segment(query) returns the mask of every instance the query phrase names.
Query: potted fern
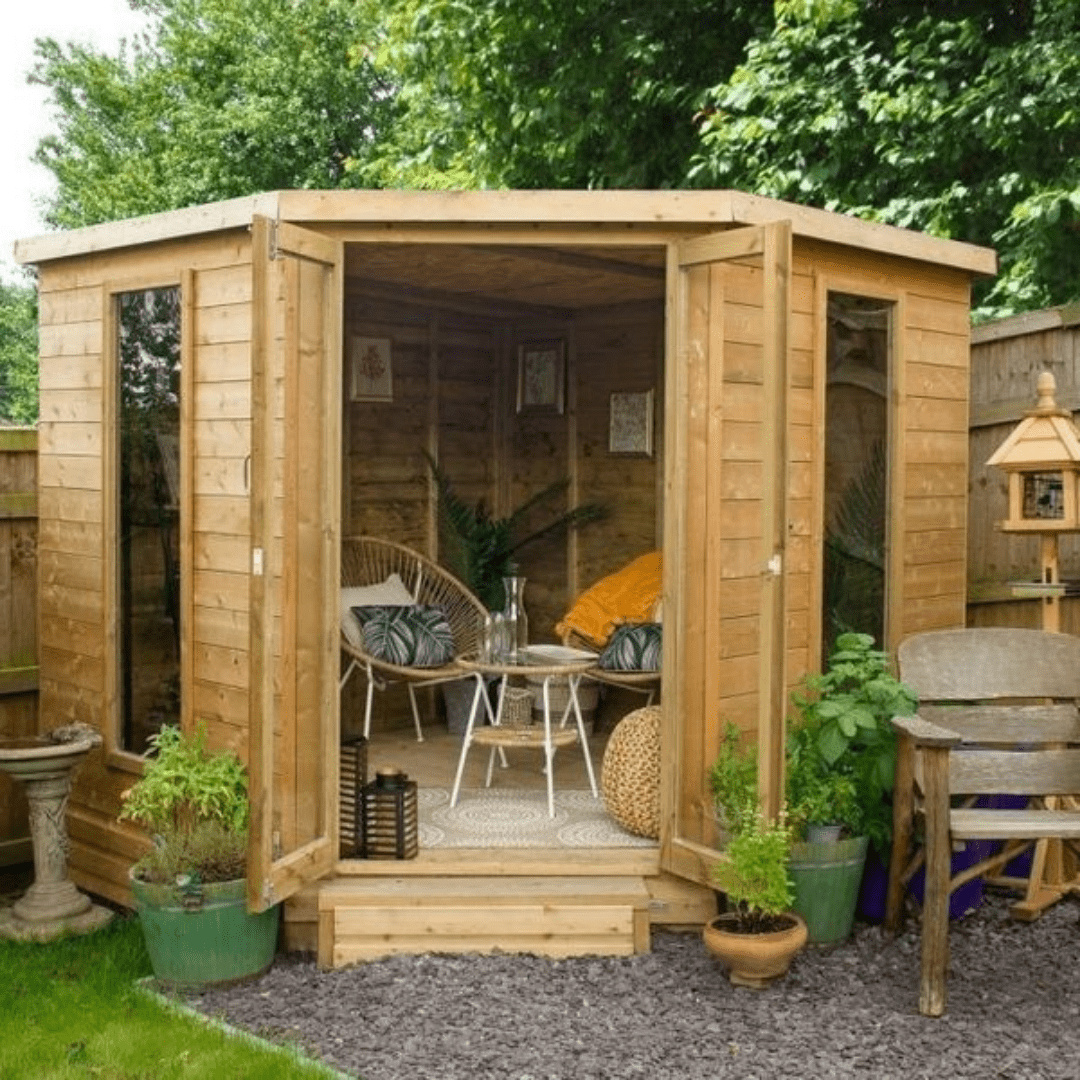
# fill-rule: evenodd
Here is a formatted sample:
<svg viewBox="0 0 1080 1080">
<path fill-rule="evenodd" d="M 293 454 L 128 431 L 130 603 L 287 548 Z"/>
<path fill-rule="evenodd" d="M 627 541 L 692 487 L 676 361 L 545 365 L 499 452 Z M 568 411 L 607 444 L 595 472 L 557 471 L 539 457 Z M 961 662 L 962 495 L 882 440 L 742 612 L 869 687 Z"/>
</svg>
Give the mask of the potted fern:
<svg viewBox="0 0 1080 1080">
<path fill-rule="evenodd" d="M 562 479 L 544 487 L 504 517 L 495 516 L 483 499 L 471 504 L 459 495 L 449 477 L 425 448 L 423 452 L 436 487 L 440 538 L 441 561 L 456 576 L 493 612 L 502 609 L 506 601 L 505 581 L 512 578 L 522 587 L 525 579 L 518 577 L 518 561 L 522 550 L 542 540 L 605 517 L 606 509 L 598 503 L 585 503 L 542 516 L 546 510 L 550 512 L 569 487 L 569 480 Z M 443 690 L 449 730 L 455 733 L 464 733 L 473 697 L 473 680 L 445 683 Z M 520 603 L 520 592 L 515 598 Z"/>
<path fill-rule="evenodd" d="M 450 478 L 425 449 L 424 454 L 436 486 L 443 563 L 492 611 L 502 609 L 505 600 L 503 580 L 514 575 L 523 549 L 541 540 L 606 517 L 606 509 L 598 503 L 583 503 L 569 509 L 560 510 L 537 523 L 536 516 L 552 508 L 569 487 L 569 479 L 559 480 L 541 489 L 505 516 L 496 517 L 483 499 L 471 504 L 458 494 Z"/>
<path fill-rule="evenodd" d="M 119 818 L 143 825 L 151 835 L 154 847 L 131 868 L 129 879 L 156 979 L 176 988 L 195 989 L 258 975 L 271 965 L 276 947 L 280 904 L 258 914 L 248 914 L 246 903 L 246 865 L 249 811 L 246 770 L 235 753 L 209 751 L 205 723 L 185 734 L 177 727 L 167 726 L 150 739 L 154 756 L 147 759 L 143 775 L 125 794 Z"/>
</svg>

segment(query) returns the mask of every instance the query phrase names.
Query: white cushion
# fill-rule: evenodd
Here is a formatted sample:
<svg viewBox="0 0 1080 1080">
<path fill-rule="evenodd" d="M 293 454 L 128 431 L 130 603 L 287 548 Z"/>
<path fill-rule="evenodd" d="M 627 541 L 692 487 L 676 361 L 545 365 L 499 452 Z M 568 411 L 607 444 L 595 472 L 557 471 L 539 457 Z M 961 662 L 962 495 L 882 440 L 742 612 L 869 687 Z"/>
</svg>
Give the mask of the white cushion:
<svg viewBox="0 0 1080 1080">
<path fill-rule="evenodd" d="M 393 572 L 384 582 L 368 586 L 343 587 L 341 591 L 340 610 L 342 631 L 348 642 L 356 648 L 363 648 L 363 636 L 361 627 L 351 609 L 356 606 L 413 606 L 416 601 L 398 574 Z"/>
</svg>

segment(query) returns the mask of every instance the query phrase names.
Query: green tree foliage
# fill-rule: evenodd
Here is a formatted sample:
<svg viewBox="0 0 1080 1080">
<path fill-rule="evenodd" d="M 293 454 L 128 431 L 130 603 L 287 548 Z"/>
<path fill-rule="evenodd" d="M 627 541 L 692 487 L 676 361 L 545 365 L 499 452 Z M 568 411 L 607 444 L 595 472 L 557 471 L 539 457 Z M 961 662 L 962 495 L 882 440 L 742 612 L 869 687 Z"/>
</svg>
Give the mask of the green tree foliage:
<svg viewBox="0 0 1080 1080">
<path fill-rule="evenodd" d="M 750 44 L 744 64 L 712 89 L 700 149 L 688 179 L 696 186 L 736 187 L 999 248 L 1002 273 L 979 292 L 979 316 L 1003 315 L 1068 301 L 1080 294 L 1080 66 L 1080 7 L 1074 0 L 950 3 L 864 3 L 853 0 L 776 0 L 777 26 Z"/>
<path fill-rule="evenodd" d="M 687 0 L 529 0 L 131 0 L 151 20 L 148 33 L 115 56 L 43 41 L 34 77 L 52 91 L 58 128 L 36 155 L 59 181 L 48 221 L 67 227 L 276 188 L 399 187 L 615 188 L 735 187 L 999 248 L 1003 273 L 977 291 L 978 316 L 1000 315 L 1068 301 L 1080 294 L 1080 7 L 1075 0 Z"/>
<path fill-rule="evenodd" d="M 362 5 L 351 0 L 305 0 L 301 4 L 270 0 L 130 0 L 151 19 L 149 31 L 111 56 L 89 48 L 47 39 L 38 43 L 38 62 L 31 78 L 51 89 L 58 133 L 41 142 L 35 159 L 54 173 L 59 189 L 46 218 L 52 226 L 72 227 L 274 189 L 356 187 L 358 166 L 388 120 L 394 99 L 369 62 L 376 34 L 362 16 Z"/>
<path fill-rule="evenodd" d="M 772 23 L 770 7 L 759 0 L 668 0 L 664 3 L 618 0 L 378 0 L 387 22 L 387 41 L 380 53 L 386 76 L 396 86 L 405 117 L 383 155 L 379 179 L 388 186 L 544 188 L 656 188 L 680 186 L 698 137 L 692 118 L 704 89 L 735 68 L 752 33 Z"/>
<path fill-rule="evenodd" d="M 0 281 L 0 422 L 23 425 L 34 424 L 38 416 L 37 363 L 37 295 L 33 286 Z"/>
</svg>

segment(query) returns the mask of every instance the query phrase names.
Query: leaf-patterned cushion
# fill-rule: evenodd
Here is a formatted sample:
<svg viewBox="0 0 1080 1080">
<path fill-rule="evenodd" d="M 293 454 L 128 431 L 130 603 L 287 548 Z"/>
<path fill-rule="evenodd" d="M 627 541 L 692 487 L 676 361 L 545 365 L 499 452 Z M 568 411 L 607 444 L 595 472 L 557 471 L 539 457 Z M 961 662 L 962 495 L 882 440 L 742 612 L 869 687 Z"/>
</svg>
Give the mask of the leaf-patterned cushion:
<svg viewBox="0 0 1080 1080">
<path fill-rule="evenodd" d="M 619 671 L 656 671 L 660 668 L 662 649 L 662 625 L 658 623 L 625 624 L 617 627 L 608 644 L 599 656 L 598 665 L 601 669 Z"/>
<path fill-rule="evenodd" d="M 408 606 L 373 606 L 357 607 L 352 610 L 362 626 L 364 648 L 372 657 L 398 666 L 425 667 L 439 667 L 449 663 L 454 657 L 453 635 L 444 609 L 437 606 L 412 605 Z"/>
</svg>

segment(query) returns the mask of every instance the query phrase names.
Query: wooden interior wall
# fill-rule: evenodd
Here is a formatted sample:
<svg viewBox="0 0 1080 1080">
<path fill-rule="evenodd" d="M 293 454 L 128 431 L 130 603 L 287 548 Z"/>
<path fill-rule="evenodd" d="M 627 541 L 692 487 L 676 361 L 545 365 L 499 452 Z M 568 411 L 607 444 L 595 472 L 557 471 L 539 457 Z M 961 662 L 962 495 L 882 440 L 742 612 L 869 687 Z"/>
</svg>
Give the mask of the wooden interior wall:
<svg viewBox="0 0 1080 1080">
<path fill-rule="evenodd" d="M 102 419 L 105 415 L 106 297 L 109 292 L 179 284 L 186 268 L 192 269 L 183 301 L 190 324 L 184 356 L 190 388 L 189 483 L 193 491 L 190 537 L 183 537 L 181 557 L 193 564 L 192 587 L 182 601 L 188 622 L 193 691 L 183 708 L 208 719 L 212 743 L 246 752 L 246 645 L 248 517 L 246 463 L 250 425 L 250 392 L 247 347 L 250 297 L 250 245 L 245 233 L 185 242 L 43 265 L 40 274 L 39 556 L 41 568 L 40 710 L 53 723 L 81 720 L 102 730 L 111 749 L 118 735 L 109 728 L 114 680 L 109 671 L 111 630 L 106 617 L 105 504 L 102 482 L 108 464 Z M 116 823 L 122 793 L 139 774 L 135 758 L 102 750 L 91 755 L 76 776 L 69 812 L 72 875 L 83 887 L 121 903 L 128 899 L 126 876 L 129 863 L 146 849 L 146 840 L 139 830 Z"/>
<path fill-rule="evenodd" d="M 1004 471 L 986 466 L 986 461 L 1006 439 L 1036 399 L 1035 384 L 1041 371 L 1050 371 L 1056 379 L 1056 403 L 1075 412 L 1080 406 L 1080 323 L 1065 317 L 1059 308 L 980 326 L 973 334 L 971 349 L 971 387 L 968 561 L 968 625 L 1041 627 L 1041 600 L 1013 598 L 1008 582 L 1037 580 L 1041 569 L 1038 535 L 1001 532 L 997 525 L 1007 513 L 1007 483 Z M 1059 539 L 1059 574 L 1064 581 L 1080 581 L 1080 535 L 1063 533 Z M 1080 598 L 1066 597 L 1060 602 L 1062 631 L 1080 633 Z"/>
<path fill-rule="evenodd" d="M 37 431 L 26 428 L 0 428 L 0 736 L 31 736 L 38 732 L 37 684 L 38 680 L 37 605 Z M 5 775 L 0 775 L 0 867 L 31 859 L 26 798 L 22 786 Z"/>
<path fill-rule="evenodd" d="M 576 446 L 575 481 L 580 500 L 597 501 L 608 509 L 608 518 L 581 530 L 576 539 L 577 585 L 571 592 L 580 592 L 640 555 L 660 548 L 664 449 L 664 306 L 661 301 L 587 310 L 578 313 L 574 323 L 575 345 Z M 613 393 L 640 393 L 654 391 L 652 455 L 609 453 L 610 403 Z"/>
<path fill-rule="evenodd" d="M 351 336 L 390 338 L 392 345 L 394 398 L 392 402 L 345 402 L 345 535 L 367 533 L 390 537 L 436 555 L 436 527 L 422 447 L 436 454 L 461 495 L 472 503 L 481 499 L 502 516 L 555 480 L 570 479 L 569 493 L 535 518 L 536 523 L 576 502 L 599 501 L 608 506 L 610 517 L 581 530 L 575 538 L 558 537 L 524 549 L 520 568 L 527 580 L 525 597 L 532 640 L 555 642 L 554 627 L 577 592 L 658 544 L 662 426 L 655 427 L 652 457 L 608 454 L 610 393 L 656 390 L 655 416 L 661 415 L 663 304 L 591 308 L 565 317 L 527 318 L 482 301 L 391 294 L 351 277 L 346 285 L 346 353 Z M 564 412 L 517 411 L 518 346 L 525 342 L 557 338 L 566 342 L 567 383 Z M 378 696 L 375 715 L 400 711 L 393 697 Z M 355 716 L 357 701 L 343 701 L 343 715 Z"/>
</svg>

